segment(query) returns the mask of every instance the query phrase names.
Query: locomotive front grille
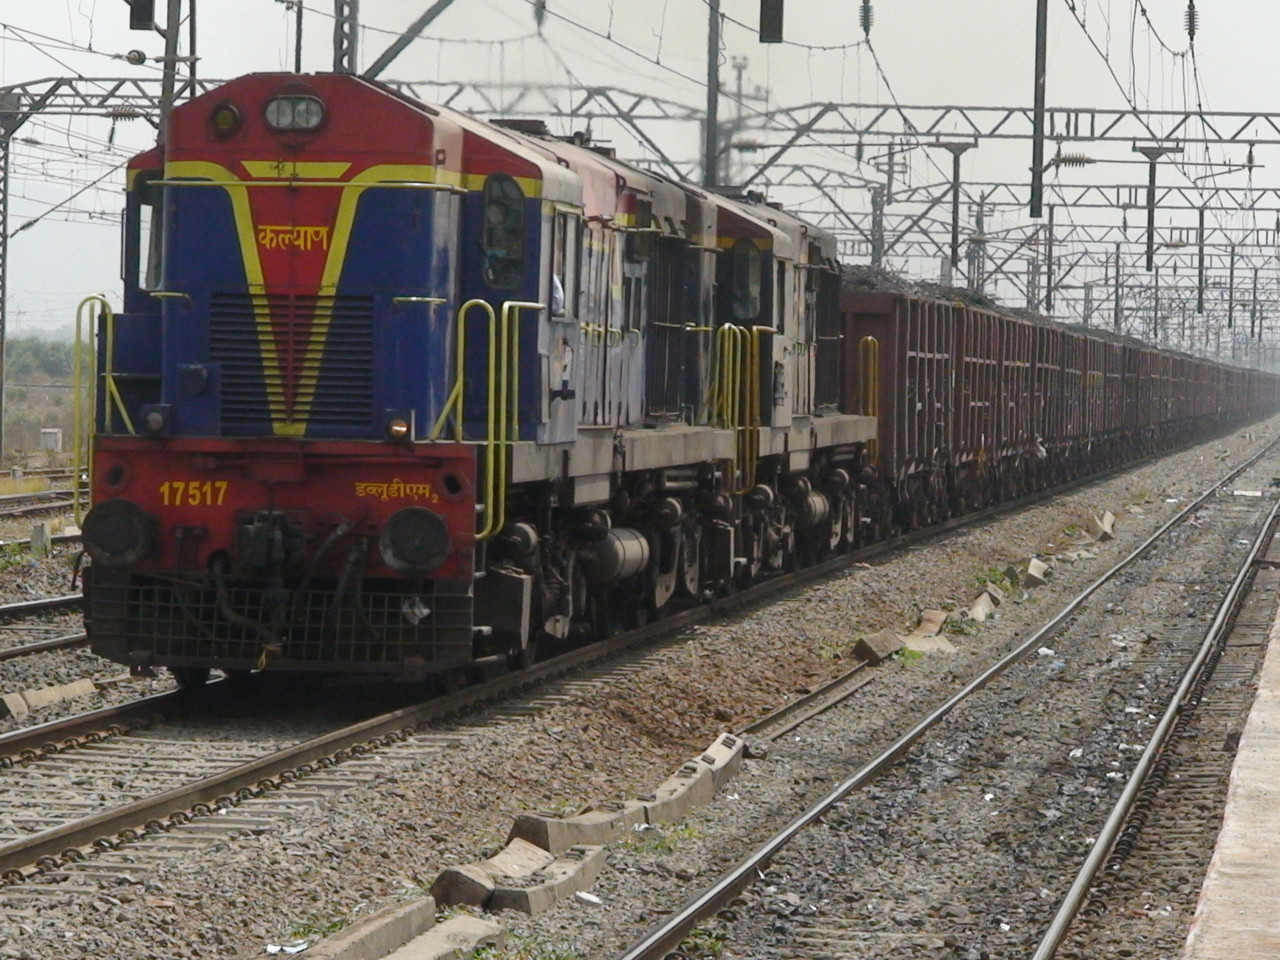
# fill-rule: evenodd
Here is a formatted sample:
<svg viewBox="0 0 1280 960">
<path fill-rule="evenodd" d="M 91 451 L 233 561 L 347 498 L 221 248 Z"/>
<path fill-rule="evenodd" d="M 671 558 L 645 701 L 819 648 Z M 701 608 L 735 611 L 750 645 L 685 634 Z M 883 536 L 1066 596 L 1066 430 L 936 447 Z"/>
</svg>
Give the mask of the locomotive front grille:
<svg viewBox="0 0 1280 960">
<path fill-rule="evenodd" d="M 263 435 L 271 432 L 272 411 L 268 388 L 281 398 L 282 412 L 277 408 L 274 418 L 292 424 L 305 424 L 309 436 L 365 434 L 374 427 L 374 370 L 373 302 L 371 297 L 288 294 L 258 295 L 219 293 L 210 298 L 210 346 L 212 359 L 219 363 L 221 372 L 221 417 L 223 432 L 229 435 Z M 255 303 L 269 311 L 272 336 L 268 339 L 260 328 Z M 274 347 L 275 362 L 264 362 L 263 347 Z M 326 316 L 328 328 L 320 332 Z"/>
<path fill-rule="evenodd" d="M 288 618 L 269 664 L 282 669 L 397 674 L 436 669 L 468 661 L 472 655 L 472 595 L 459 584 L 431 581 L 415 588 L 398 581 L 365 582 L 358 593 L 336 601 L 333 584 L 318 583 L 299 594 L 292 618 Z M 227 585 L 227 603 L 237 616 L 234 621 L 226 618 L 213 585 L 175 577 L 106 574 L 98 577 L 91 568 L 86 578 L 87 628 L 93 651 L 120 661 L 177 665 L 210 662 L 231 668 L 252 667 L 261 655 L 266 638 L 249 623 L 268 624 L 273 601 L 261 586 L 234 582 Z"/>
</svg>

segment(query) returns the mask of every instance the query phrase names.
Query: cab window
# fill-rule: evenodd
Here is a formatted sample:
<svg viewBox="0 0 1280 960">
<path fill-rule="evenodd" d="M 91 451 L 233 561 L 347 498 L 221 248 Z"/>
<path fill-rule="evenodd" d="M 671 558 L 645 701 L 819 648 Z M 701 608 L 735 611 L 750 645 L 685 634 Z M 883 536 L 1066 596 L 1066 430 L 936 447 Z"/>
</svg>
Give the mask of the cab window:
<svg viewBox="0 0 1280 960">
<path fill-rule="evenodd" d="M 760 252 L 754 243 L 747 239 L 739 239 L 732 248 L 733 268 L 732 309 L 734 319 L 741 321 L 753 320 L 759 315 L 761 296 L 761 280 L 762 258 Z"/>
<path fill-rule="evenodd" d="M 552 316 L 564 317 L 567 303 L 566 296 L 567 287 L 566 264 L 566 240 L 567 218 L 562 214 L 557 214 L 552 218 L 550 291 L 549 295 Z"/>
<path fill-rule="evenodd" d="M 163 258 L 163 188 L 148 182 L 141 189 L 141 237 L 140 248 L 146 253 L 141 287 L 147 291 L 161 289 L 163 278 L 162 262 Z"/>
<path fill-rule="evenodd" d="M 779 259 L 776 266 L 777 279 L 774 293 L 776 320 L 773 326 L 780 333 L 785 332 L 786 288 L 786 264 Z"/>
<path fill-rule="evenodd" d="M 163 189 L 153 182 L 162 177 L 158 170 L 138 174 L 128 198 L 124 219 L 124 243 L 122 247 L 122 267 L 121 278 L 130 288 L 144 290 L 160 289 L 162 278 L 162 213 Z"/>
<path fill-rule="evenodd" d="M 557 212 L 552 221 L 552 232 L 549 293 L 552 317 L 576 316 L 580 315 L 580 301 L 583 285 L 580 279 L 580 271 L 586 269 L 583 264 L 583 224 L 576 214 Z"/>
<path fill-rule="evenodd" d="M 483 244 L 485 259 L 484 274 L 486 283 L 497 289 L 514 289 L 520 285 L 524 267 L 524 194 L 512 176 L 493 174 L 486 179 L 484 190 L 485 207 Z"/>
</svg>

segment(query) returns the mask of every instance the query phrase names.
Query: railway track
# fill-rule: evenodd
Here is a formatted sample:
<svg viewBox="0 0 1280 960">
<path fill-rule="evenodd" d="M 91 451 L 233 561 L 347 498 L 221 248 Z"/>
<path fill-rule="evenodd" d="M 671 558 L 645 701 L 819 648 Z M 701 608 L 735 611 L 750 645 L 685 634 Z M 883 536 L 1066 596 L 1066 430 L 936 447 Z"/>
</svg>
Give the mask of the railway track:
<svg viewBox="0 0 1280 960">
<path fill-rule="evenodd" d="M 1164 525 L 1120 562 L 1087 587 L 1050 620 L 866 763 L 852 772 L 847 769 L 837 774 L 838 784 L 802 813 L 744 857 L 712 885 L 695 896 L 644 935 L 623 954 L 622 960 L 651 960 L 668 956 L 698 927 L 732 906 L 743 891 L 764 875 L 774 861 L 783 861 L 783 866 L 775 868 L 774 875 L 803 876 L 808 872 L 803 864 L 820 863 L 836 871 L 827 858 L 837 859 L 815 839 L 811 846 L 803 846 L 806 832 L 817 823 L 829 824 L 823 832 L 839 834 L 844 827 L 854 832 L 859 813 L 849 801 L 853 794 L 894 769 L 894 780 L 905 784 L 900 788 L 881 786 L 878 792 L 882 794 L 898 789 L 908 791 L 904 796 L 950 790 L 949 777 L 957 776 L 964 780 L 964 766 L 979 771 L 999 768 L 1000 762 L 974 756 L 965 762 L 962 750 L 950 739 L 946 745 L 932 746 L 935 738 L 951 737 L 954 727 L 961 723 L 943 725 L 943 721 L 962 705 L 966 707 L 1014 666 L 1026 660 L 1039 649 L 1052 653 L 1045 645 L 1065 629 L 1070 629 L 1091 598 L 1104 589 L 1113 589 L 1118 584 L 1126 588 L 1140 577 L 1134 570 L 1140 564 L 1157 562 L 1151 558 L 1156 550 L 1171 549 L 1171 535 L 1184 529 L 1189 520 L 1192 524 L 1237 523 L 1239 511 L 1246 508 L 1216 495 L 1221 488 L 1269 455 L 1274 458 L 1278 443 L 1273 442 L 1216 483 Z M 826 917 L 798 917 L 780 924 L 769 912 L 753 911 L 751 920 L 729 929 L 728 938 L 735 948 L 735 955 L 747 956 L 832 957 L 875 955 L 908 955 L 922 944 L 913 942 L 911 926 L 905 929 L 896 925 L 907 918 L 899 916 L 888 922 L 882 909 L 873 915 L 863 914 L 845 921 L 830 915 L 833 905 L 838 912 L 839 902 L 850 898 L 837 895 L 836 890 L 859 889 L 861 874 L 845 872 L 829 880 L 833 886 L 828 894 L 812 889 L 811 895 L 828 905 Z M 1172 696 L 1167 711 L 1152 736 L 1152 743 L 1161 743 L 1186 703 L 1188 691 L 1202 682 L 1201 668 L 1213 659 L 1213 651 L 1243 594 L 1259 552 L 1273 532 L 1280 502 L 1267 509 L 1261 523 L 1254 528 L 1248 550 L 1221 595 L 1221 599 L 1203 640 L 1190 645 L 1171 644 L 1167 654 L 1150 654 L 1134 659 L 1134 672 L 1149 678 L 1172 674 L 1175 659 L 1184 658 L 1175 665 L 1182 678 Z M 1083 905 L 1090 879 L 1103 862 L 1119 832 L 1134 796 L 1144 796 L 1149 800 L 1150 789 L 1143 793 L 1141 775 L 1152 767 L 1156 748 L 1149 743 L 1122 798 L 1125 805 L 1112 814 L 1086 861 L 1085 868 L 1064 902 L 1061 915 L 1052 925 L 1044 940 L 1055 947 L 1061 941 L 1066 922 Z M 904 758 L 927 767 L 932 759 L 945 757 L 949 771 L 941 783 L 923 788 L 909 787 L 910 771 L 897 770 Z M 821 711 L 824 697 L 819 690 L 812 707 L 799 707 L 799 723 Z M 832 696 L 824 699 L 841 699 L 834 688 L 847 689 L 858 682 L 857 677 L 848 675 L 834 682 Z M 794 720 L 779 716 L 774 730 L 782 730 L 795 725 Z M 912 816 L 904 808 L 906 801 L 897 801 L 894 816 Z M 894 855 L 886 851 L 878 851 L 870 862 L 879 863 Z M 982 743 L 989 732 L 970 735 L 969 743 Z M 1054 953 L 1042 947 L 1035 960 L 1044 960 Z M 860 851 L 867 846 L 855 840 L 844 841 Z M 972 792 L 963 794 L 963 802 L 972 808 Z M 1073 952 L 1072 956 L 1097 956 L 1087 948 L 1082 952 Z M 916 816 L 932 819 L 938 812 L 931 810 Z M 1001 778 L 999 773 L 986 771 L 988 781 Z M 1036 859 L 1030 851 L 1018 854 L 1020 859 Z M 1002 936 L 1011 928 L 1005 923 L 996 936 Z M 1051 791 L 1054 784 L 1052 777 L 1042 788 Z M 902 871 L 909 876 L 914 875 L 911 867 L 903 866 Z M 962 885 L 963 879 L 952 877 L 949 883 Z M 955 733 L 954 741 L 965 742 L 963 734 Z M 1015 704 L 1024 695 L 1009 694 Z M 929 868 L 918 863 L 913 870 L 923 871 Z M 1015 944 L 1005 942 L 1001 947 L 1017 949 Z M 938 939 L 938 946 L 956 941 Z M 870 831 L 877 834 L 886 828 L 881 826 Z M 767 950 L 760 947 L 763 942 L 770 943 Z M 773 927 L 766 932 L 764 926 L 771 922 Z M 1029 661 L 1034 664 L 1042 658 L 1033 657 Z M 742 912 L 730 910 L 726 917 Z M 992 905 L 983 903 L 982 909 L 987 910 Z M 996 844 L 1019 842 L 1011 839 Z M 793 847 L 805 847 L 793 854 Z M 774 718 L 766 718 L 766 728 Z M 780 935 L 784 944 L 777 944 Z M 1109 696 L 1112 691 L 1101 691 Z"/>
<path fill-rule="evenodd" d="M 67 632 L 65 627 L 59 625 L 14 623 L 13 621 L 44 614 L 78 610 L 82 601 L 82 594 L 69 594 L 60 596 L 0 605 L 0 638 L 0 643 L 7 643 L 7 637 L 16 632 L 47 634 L 36 641 L 0 646 L 0 661 L 11 660 L 35 654 L 79 647 L 87 644 L 87 637 L 83 631 Z"/>
<path fill-rule="evenodd" d="M 1257 569 L 1280 509 L 1278 502 L 1251 549 L 1198 650 L 1184 672 L 1176 692 L 1148 740 L 1130 778 L 1033 955 L 1033 959 L 1100 957 L 1120 945 L 1139 944 L 1145 952 L 1173 955 L 1180 951 L 1196 906 L 1197 883 L 1185 891 L 1187 877 L 1202 878 L 1213 852 L 1239 737 L 1254 700 L 1254 680 L 1265 657 L 1280 576 L 1276 568 Z"/>
<path fill-rule="evenodd" d="M 0 496 L 0 518 L 16 518 L 41 514 L 63 512 L 71 510 L 73 506 L 72 491 L 67 489 L 59 489 L 29 493 L 4 495 Z"/>
<path fill-rule="evenodd" d="M 449 739 L 422 729 L 447 717 L 493 703 L 634 647 L 668 639 L 697 623 L 766 601 L 780 593 L 820 580 L 846 567 L 1046 499 L 1103 477 L 1097 475 L 912 533 L 765 582 L 752 589 L 548 660 L 520 673 L 503 675 L 426 702 L 414 704 L 263 751 L 261 737 L 252 748 L 184 737 L 176 726 L 203 700 L 218 701 L 228 691 L 217 683 L 195 695 L 167 694 L 0 736 L 0 763 L 28 780 L 14 788 L 11 803 L 0 808 L 0 826 L 10 823 L 10 833 L 0 835 L 0 873 L 5 883 L 39 891 L 42 877 L 59 887 L 74 872 L 94 872 L 96 861 L 111 858 L 103 870 L 145 869 L 148 856 L 131 849 L 142 838 L 183 847 L 197 836 L 257 827 L 287 812 L 291 803 L 315 803 L 317 795 L 373 773 L 363 768 L 365 755 L 377 750 L 380 762 L 417 757 L 439 750 Z M 848 695 L 861 678 L 848 676 L 751 728 L 760 736 L 778 736 Z M 72 794 L 40 801 L 42 814 L 32 815 L 33 797 L 51 798 L 49 787 L 79 780 L 95 787 L 95 802 Z M 498 670 L 497 657 L 478 667 Z M 141 779 L 129 781 L 130 772 L 142 768 Z M 344 767 L 340 777 L 329 773 L 337 765 Z"/>
</svg>

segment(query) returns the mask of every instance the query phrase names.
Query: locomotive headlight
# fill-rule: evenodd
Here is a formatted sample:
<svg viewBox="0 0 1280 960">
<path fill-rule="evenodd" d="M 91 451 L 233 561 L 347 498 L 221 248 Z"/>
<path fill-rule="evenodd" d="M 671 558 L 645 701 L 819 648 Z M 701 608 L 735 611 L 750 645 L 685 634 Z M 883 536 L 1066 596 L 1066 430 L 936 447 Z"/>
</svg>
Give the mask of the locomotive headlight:
<svg viewBox="0 0 1280 960">
<path fill-rule="evenodd" d="M 273 129 L 281 131 L 312 131 L 320 126 L 324 118 L 324 106 L 318 98 L 311 96 L 290 95 L 277 97 L 267 102 L 264 113 L 267 125 Z"/>
<path fill-rule="evenodd" d="M 441 565 L 448 557 L 451 550 L 451 539 L 447 524 L 441 516 L 424 507 L 406 507 L 394 513 L 383 528 L 379 541 L 380 553 L 386 565 L 400 572 L 419 575 L 428 573 Z"/>
<path fill-rule="evenodd" d="M 172 407 L 167 404 L 146 404 L 141 407 L 140 418 L 143 429 L 148 435 L 159 437 L 167 433 L 170 427 L 171 413 Z"/>
<path fill-rule="evenodd" d="M 210 116 L 210 121 L 214 134 L 219 138 L 225 138 L 235 133 L 241 127 L 241 115 L 235 106 L 229 103 L 222 103 L 215 107 Z"/>
<path fill-rule="evenodd" d="M 389 439 L 396 441 L 408 438 L 410 431 L 410 424 L 403 418 L 398 417 L 388 420 L 386 430 Z"/>
<path fill-rule="evenodd" d="M 153 540 L 153 521 L 133 502 L 123 499 L 111 499 L 98 504 L 85 517 L 82 527 L 82 540 L 86 550 L 95 563 L 114 568 L 133 566 L 151 552 Z"/>
</svg>

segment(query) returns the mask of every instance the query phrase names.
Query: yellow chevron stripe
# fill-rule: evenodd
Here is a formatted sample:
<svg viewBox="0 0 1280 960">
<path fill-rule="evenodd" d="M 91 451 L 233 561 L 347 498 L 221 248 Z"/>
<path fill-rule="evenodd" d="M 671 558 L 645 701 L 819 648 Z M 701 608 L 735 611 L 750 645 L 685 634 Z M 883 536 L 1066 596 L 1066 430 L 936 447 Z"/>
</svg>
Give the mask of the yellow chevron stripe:
<svg viewBox="0 0 1280 960">
<path fill-rule="evenodd" d="M 302 362 L 295 378 L 297 390 L 290 419 L 283 392 L 284 377 L 276 347 L 248 193 L 249 184 L 221 165 L 204 161 L 177 161 L 166 164 L 165 177 L 217 181 L 230 197 L 235 225 L 255 315 L 255 324 L 273 435 L 295 437 L 304 435 L 319 376 L 301 375 L 311 363 L 317 371 L 322 359 L 332 315 L 332 307 L 316 306 Z M 317 295 L 323 297 L 333 297 L 344 264 L 359 198 L 365 190 L 387 182 L 404 181 L 431 182 L 435 169 L 428 165 L 380 165 L 363 171 L 342 186 L 331 242 Z"/>
<path fill-rule="evenodd" d="M 295 373 L 296 390 L 291 418 L 283 393 L 284 377 L 276 347 L 248 192 L 254 180 L 245 180 L 220 164 L 204 161 L 174 161 L 165 165 L 165 179 L 212 180 L 228 192 L 255 316 L 255 323 L 272 428 L 275 436 L 304 436 L 318 381 L 318 374 L 332 317 L 332 306 L 317 305 L 300 367 Z M 359 199 L 366 189 L 399 182 L 438 183 L 476 192 L 483 189 L 487 176 L 479 174 L 463 174 L 420 164 L 386 164 L 368 168 L 346 182 L 332 183 L 351 166 L 347 162 L 240 161 L 243 168 L 256 178 L 271 179 L 290 178 L 326 180 L 323 186 L 342 189 L 331 241 L 317 297 L 334 297 L 345 260 Z M 542 180 L 518 176 L 516 180 L 526 197 L 537 199 L 542 195 Z"/>
<path fill-rule="evenodd" d="M 165 178 L 217 180 L 231 199 L 233 216 L 255 318 L 255 324 L 273 433 L 284 435 L 297 435 L 301 432 L 287 429 L 286 413 L 280 368 L 265 290 L 265 282 L 258 251 L 247 189 L 236 175 L 222 165 L 205 161 L 177 161 L 166 163 Z"/>
</svg>

